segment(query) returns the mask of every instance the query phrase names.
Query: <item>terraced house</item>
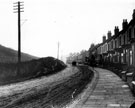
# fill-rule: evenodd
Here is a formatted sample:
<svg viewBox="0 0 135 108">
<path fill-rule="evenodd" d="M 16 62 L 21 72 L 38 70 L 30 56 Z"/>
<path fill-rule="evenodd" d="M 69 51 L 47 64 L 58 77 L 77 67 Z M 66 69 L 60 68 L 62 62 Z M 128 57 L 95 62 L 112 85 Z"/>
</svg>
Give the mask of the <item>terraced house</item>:
<svg viewBox="0 0 135 108">
<path fill-rule="evenodd" d="M 124 64 L 128 66 L 135 66 L 135 8 L 132 15 L 132 18 L 130 22 L 128 23 L 129 22 L 125 19 L 123 19 L 122 25 L 122 29 L 120 32 L 118 26 L 115 26 L 114 31 L 114 35 L 112 35 L 111 31 L 108 31 L 107 36 L 103 36 L 103 41 L 102 43 L 97 45 L 94 49 L 90 50 L 90 53 L 95 53 L 96 51 L 96 56 L 98 59 L 102 59 L 103 63 L 108 65 L 111 64 Z"/>
</svg>

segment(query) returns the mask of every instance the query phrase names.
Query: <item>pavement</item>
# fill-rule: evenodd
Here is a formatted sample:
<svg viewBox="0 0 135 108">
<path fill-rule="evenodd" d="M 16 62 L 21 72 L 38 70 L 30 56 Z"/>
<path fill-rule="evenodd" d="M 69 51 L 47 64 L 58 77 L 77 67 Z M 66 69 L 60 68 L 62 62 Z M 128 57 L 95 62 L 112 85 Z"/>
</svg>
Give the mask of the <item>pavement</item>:
<svg viewBox="0 0 135 108">
<path fill-rule="evenodd" d="M 72 104 L 70 108 L 128 108 L 132 105 L 131 104 L 135 102 L 135 98 L 132 94 L 132 93 L 129 88 L 129 87 L 126 82 L 122 81 L 122 79 L 112 72 L 108 70 L 99 68 L 95 68 L 94 71 L 94 78 L 91 84 L 89 84 L 87 88 L 84 93 L 84 94 L 81 95 L 80 99 L 73 103 L 75 104 L 73 106 Z"/>
</svg>

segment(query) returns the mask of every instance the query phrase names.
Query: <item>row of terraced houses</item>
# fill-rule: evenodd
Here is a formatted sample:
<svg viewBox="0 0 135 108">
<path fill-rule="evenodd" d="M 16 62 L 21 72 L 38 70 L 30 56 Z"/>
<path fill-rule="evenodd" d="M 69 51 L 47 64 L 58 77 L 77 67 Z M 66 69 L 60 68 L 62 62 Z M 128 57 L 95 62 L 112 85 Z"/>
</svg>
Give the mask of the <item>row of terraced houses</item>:
<svg viewBox="0 0 135 108">
<path fill-rule="evenodd" d="M 122 25 L 122 30 L 120 31 L 118 26 L 115 26 L 114 33 L 114 35 L 112 35 L 111 31 L 108 31 L 107 36 L 108 37 L 104 36 L 103 37 L 103 41 L 102 43 L 97 45 L 92 49 L 91 48 L 90 53 L 96 54 L 96 59 L 100 59 L 101 60 L 105 63 L 109 64 L 110 63 L 114 63 L 125 64 L 129 66 L 131 65 L 135 66 L 135 8 L 132 15 L 132 18 L 130 22 L 129 22 L 125 19 L 123 20 Z"/>
</svg>

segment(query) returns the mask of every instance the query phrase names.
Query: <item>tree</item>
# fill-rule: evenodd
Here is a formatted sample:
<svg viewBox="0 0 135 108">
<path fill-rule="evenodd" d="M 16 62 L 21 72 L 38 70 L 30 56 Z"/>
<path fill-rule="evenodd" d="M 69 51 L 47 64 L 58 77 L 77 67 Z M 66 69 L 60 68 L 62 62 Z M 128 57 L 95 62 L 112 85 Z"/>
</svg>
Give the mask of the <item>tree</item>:
<svg viewBox="0 0 135 108">
<path fill-rule="evenodd" d="M 89 58 L 92 54 L 92 51 L 95 46 L 96 46 L 93 42 L 90 46 L 89 51 Z"/>
<path fill-rule="evenodd" d="M 95 46 L 95 44 L 93 42 L 90 46 L 89 50 L 92 50 Z"/>
</svg>

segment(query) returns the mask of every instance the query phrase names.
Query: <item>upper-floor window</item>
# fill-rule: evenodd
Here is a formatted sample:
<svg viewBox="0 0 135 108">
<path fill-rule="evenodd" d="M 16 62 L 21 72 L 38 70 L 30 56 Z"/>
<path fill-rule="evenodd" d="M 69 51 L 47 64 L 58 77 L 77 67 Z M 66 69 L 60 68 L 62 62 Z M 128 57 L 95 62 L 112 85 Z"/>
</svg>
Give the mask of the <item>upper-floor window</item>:
<svg viewBox="0 0 135 108">
<path fill-rule="evenodd" d="M 119 42 L 119 47 L 121 44 L 121 35 L 118 40 Z"/>
<path fill-rule="evenodd" d="M 109 42 L 108 45 L 108 52 L 110 50 L 109 46 Z"/>
<path fill-rule="evenodd" d="M 108 50 L 108 44 L 106 42 L 105 47 L 105 52 L 109 51 Z"/>
<path fill-rule="evenodd" d="M 115 48 L 115 40 L 113 40 L 113 48 Z"/>
<path fill-rule="evenodd" d="M 118 39 L 116 39 L 116 48 L 118 48 L 119 44 Z"/>
<path fill-rule="evenodd" d="M 125 42 L 125 35 L 122 35 L 121 38 L 121 45 L 124 45 L 125 44 L 124 40 Z"/>
<path fill-rule="evenodd" d="M 111 49 L 113 49 L 113 41 L 111 41 Z"/>
<path fill-rule="evenodd" d="M 134 26 L 134 31 L 133 36 L 134 34 L 133 38 L 135 38 L 135 28 Z"/>
<path fill-rule="evenodd" d="M 121 55 L 121 63 L 124 63 L 124 57 L 122 52 Z"/>
<path fill-rule="evenodd" d="M 117 46 L 117 40 L 115 40 L 115 49 Z"/>
<path fill-rule="evenodd" d="M 131 66 L 133 63 L 133 54 L 131 49 L 130 51 L 130 56 L 129 54 L 130 58 L 129 56 L 130 64 Z"/>
<path fill-rule="evenodd" d="M 127 32 L 125 35 L 125 44 L 128 44 Z"/>
<path fill-rule="evenodd" d="M 125 44 L 125 38 L 126 38 L 124 34 L 123 39 L 123 44 Z"/>
<path fill-rule="evenodd" d="M 129 29 L 128 35 L 129 37 L 129 41 L 131 38 L 131 29 Z"/>
<path fill-rule="evenodd" d="M 125 44 L 124 43 L 124 38 L 125 38 L 123 34 L 121 37 L 121 45 Z"/>
<path fill-rule="evenodd" d="M 123 45 L 123 34 L 121 37 L 121 45 Z"/>
<path fill-rule="evenodd" d="M 108 52 L 108 44 L 106 42 L 106 48 Z"/>
</svg>

